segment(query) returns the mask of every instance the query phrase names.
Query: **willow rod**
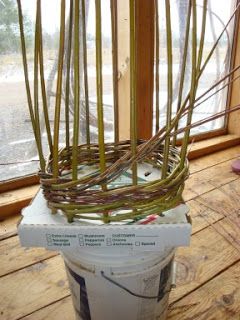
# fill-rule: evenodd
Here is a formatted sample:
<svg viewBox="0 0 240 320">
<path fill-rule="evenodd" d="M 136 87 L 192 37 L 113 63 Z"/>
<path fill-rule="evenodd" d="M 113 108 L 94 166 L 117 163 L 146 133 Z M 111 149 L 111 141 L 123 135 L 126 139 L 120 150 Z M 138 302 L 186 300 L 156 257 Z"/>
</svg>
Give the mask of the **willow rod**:
<svg viewBox="0 0 240 320">
<path fill-rule="evenodd" d="M 73 134 L 72 157 L 72 178 L 73 180 L 77 180 L 78 176 L 78 151 L 79 131 L 79 126 L 80 104 L 80 83 L 79 64 L 80 66 L 79 59 L 80 46 L 79 41 L 79 0 L 75 0 L 74 13 L 74 107 L 73 130 Z"/>
<path fill-rule="evenodd" d="M 135 10 L 136 8 L 136 4 L 135 0 L 130 0 L 129 3 L 130 26 L 130 127 L 131 143 L 131 147 L 132 155 L 135 156 L 137 152 L 137 117 L 136 96 L 136 28 L 135 30 L 136 22 L 136 14 Z M 137 164 L 135 161 L 132 165 L 132 177 L 133 185 L 137 185 Z"/>
<path fill-rule="evenodd" d="M 186 65 L 187 57 L 188 53 L 189 35 L 190 31 L 191 13 L 192 1 L 189 1 L 188 7 L 187 18 L 186 28 L 185 32 L 185 36 L 184 49 L 182 62 L 180 79 L 178 95 L 177 106 L 177 112 L 178 112 L 181 106 L 183 93 L 184 84 Z M 176 144 L 177 135 L 175 135 L 173 139 L 172 145 L 175 146 Z M 174 130 L 177 131 L 178 129 L 178 122 Z"/>
<path fill-rule="evenodd" d="M 232 83 L 238 79 L 240 78 L 240 75 L 237 76 L 233 78 L 224 85 L 215 91 L 210 95 L 208 96 L 197 104 L 193 106 L 195 107 L 193 108 L 195 108 L 202 104 L 203 103 L 208 100 L 219 92 L 223 90 L 223 89 L 227 87 Z M 196 103 L 197 98 L 195 101 Z"/>
<path fill-rule="evenodd" d="M 103 108 L 102 87 L 103 89 L 102 80 L 102 44 L 101 11 L 101 1 L 99 0 L 95 0 L 96 20 L 96 72 L 97 100 L 97 104 L 98 126 L 98 137 L 100 157 L 100 168 L 101 172 L 104 172 L 106 168 L 105 157 L 104 134 L 104 125 Z"/>
<path fill-rule="evenodd" d="M 192 79 L 190 92 L 189 105 L 189 109 L 187 119 L 187 126 L 191 125 L 194 107 L 194 103 L 198 84 L 199 78 L 197 77 L 200 72 L 202 60 L 204 43 L 206 24 L 207 2 L 207 0 L 204 0 L 203 12 L 202 17 L 202 24 L 201 35 L 198 53 L 197 57 L 197 20 L 196 1 L 192 0 L 193 2 L 193 19 L 192 42 Z M 181 152 L 181 156 L 185 158 L 187 153 L 187 147 L 189 140 L 190 132 L 190 128 L 187 128 L 184 135 Z M 181 163 L 183 167 L 184 163 L 182 158 Z"/>
<path fill-rule="evenodd" d="M 66 142 L 66 146 L 67 150 L 69 150 L 70 144 L 70 132 L 69 121 L 69 117 L 70 89 L 70 80 L 71 60 L 72 41 L 73 21 L 73 0 L 70 0 L 69 15 L 68 36 L 67 52 L 66 57 L 67 62 L 66 71 L 65 95 L 65 130 L 66 138 L 65 136 Z"/>
<path fill-rule="evenodd" d="M 202 60 L 204 44 L 206 28 L 206 22 L 207 8 L 208 0 L 204 0 L 203 8 L 202 19 L 202 25 L 200 41 L 198 54 L 198 58 L 196 70 L 197 74 L 200 72 Z"/>
<path fill-rule="evenodd" d="M 200 71 L 199 72 L 198 77 L 199 79 L 205 69 L 209 61 L 212 56 L 212 55 L 216 48 L 222 36 L 227 29 L 229 25 L 235 16 L 238 11 L 240 7 L 240 3 L 239 1 L 233 13 L 226 24 L 225 25 L 223 29 L 217 39 L 209 53 L 202 66 L 201 67 Z"/>
<path fill-rule="evenodd" d="M 34 107 L 35 125 L 36 135 L 40 152 L 43 153 L 42 148 L 41 130 L 40 126 L 39 111 L 39 107 L 38 78 L 38 64 L 39 58 L 38 60 L 39 48 L 39 41 L 40 21 L 40 9 L 41 11 L 40 4 L 40 0 L 38 0 L 37 3 L 36 18 L 35 31 L 35 35 L 34 56 Z M 45 162 L 43 154 L 41 158 L 40 156 L 40 167 L 45 170 Z"/>
<path fill-rule="evenodd" d="M 232 75 L 233 75 L 234 72 L 240 68 L 240 66 L 238 66 L 218 81 L 213 85 L 197 98 L 195 99 L 193 108 L 195 109 L 196 108 L 211 97 L 215 95 L 217 92 L 222 90 L 240 77 L 240 75 L 235 77 L 229 81 L 224 85 L 212 94 L 208 96 L 208 97 L 196 104 L 196 102 L 198 102 L 200 100 L 207 94 L 214 89 Z M 180 118 L 186 116 L 190 107 L 190 103 L 188 106 L 186 106 L 184 110 L 183 110 Z"/>
<path fill-rule="evenodd" d="M 158 132 L 159 128 L 159 119 L 160 115 L 159 108 L 159 49 L 160 45 L 159 32 L 159 17 L 158 0 L 155 0 L 155 29 L 156 45 L 156 49 L 155 47 L 156 53 L 156 61 L 155 80 L 155 96 L 156 110 L 155 114 L 156 122 L 156 132 Z"/>
<path fill-rule="evenodd" d="M 87 46 L 86 27 L 86 21 L 85 4 L 85 0 L 82 0 L 82 24 L 83 44 L 83 62 L 84 80 L 85 100 L 85 105 L 86 125 L 86 142 L 89 146 L 90 142 L 90 118 L 89 103 L 89 99 L 88 80 L 88 72 L 87 68 L 88 64 L 87 59 Z"/>
<path fill-rule="evenodd" d="M 240 7 L 240 2 L 239 2 L 236 7 L 233 13 L 224 27 L 221 32 L 217 39 L 212 48 L 208 54 L 202 66 L 201 67 L 197 76 L 197 80 L 199 80 L 205 69 L 215 50 L 222 36 L 233 19 L 238 11 Z M 180 108 L 180 114 L 182 109 L 183 110 L 184 110 L 189 100 L 190 94 L 190 92 L 189 92 L 186 97 Z"/>
<path fill-rule="evenodd" d="M 20 30 L 20 34 L 22 53 L 23 65 L 25 81 L 25 85 L 26 89 L 28 104 L 29 112 L 31 120 L 34 135 L 37 147 L 40 163 L 41 171 L 44 172 L 45 170 L 45 162 L 42 149 L 40 144 L 39 143 L 39 138 L 37 135 L 35 119 L 32 100 L 30 86 L 28 72 L 28 65 L 27 61 L 26 48 L 24 32 L 23 19 L 21 3 L 21 0 L 17 0 L 18 12 Z"/>
<path fill-rule="evenodd" d="M 146 142 L 142 144 L 138 147 L 138 154 L 133 157 L 131 152 L 126 153 L 126 154 L 113 164 L 107 168 L 105 172 L 99 175 L 95 175 L 89 179 L 84 178 L 74 182 L 66 182 L 60 185 L 58 184 L 53 184 L 52 187 L 55 190 L 59 190 L 75 186 L 78 186 L 78 191 L 82 191 L 90 187 L 95 184 L 99 184 L 101 181 L 106 180 L 108 175 L 112 172 L 111 177 L 111 181 L 119 175 L 119 166 L 122 165 L 122 172 L 134 161 L 140 161 L 142 158 L 142 154 L 150 153 L 155 148 L 164 141 L 166 135 L 174 136 L 174 134 L 178 134 L 184 132 L 184 129 L 179 129 L 175 133 L 171 131 L 175 126 L 179 119 L 185 115 L 184 111 L 188 109 L 181 107 L 181 108 L 177 114 L 172 120 L 171 128 L 165 131 L 164 127 L 160 129 L 156 135 L 151 138 Z M 239 109 L 238 105 L 233 111 L 225 111 L 227 115 L 227 113 L 233 112 Z M 87 183 L 87 186 L 80 186 L 78 185 Z M 217 117 L 223 116 L 225 112 L 223 112 Z M 171 176 L 167 176 L 165 180 L 160 181 L 164 181 Z M 212 118 L 209 120 L 208 121 L 212 120 Z"/>
<path fill-rule="evenodd" d="M 51 154 L 52 154 L 53 148 L 51 130 L 50 126 L 49 115 L 47 99 L 45 82 L 44 69 L 43 50 L 42 31 L 42 24 L 41 5 L 41 0 L 39 0 L 39 28 L 38 32 L 39 36 L 39 63 L 40 79 L 41 83 L 42 97 L 43 111 L 47 136 L 49 149 Z"/>
<path fill-rule="evenodd" d="M 192 44 L 191 49 L 192 47 L 191 58 L 192 63 L 191 70 L 191 81 L 189 99 L 189 105 L 187 117 L 187 127 L 191 122 L 193 112 L 193 108 L 195 97 L 196 90 L 197 72 L 197 17 L 196 0 L 191 0 L 192 2 Z M 183 166 L 183 158 L 185 158 L 187 153 L 187 148 L 190 132 L 188 128 L 185 132 L 182 144 L 181 151 L 181 163 Z"/>
<path fill-rule="evenodd" d="M 170 2 L 169 0 L 165 0 L 166 23 L 167 45 L 167 64 L 168 68 L 167 85 L 167 104 L 166 125 L 166 129 L 169 129 L 171 125 L 172 109 L 172 95 L 173 97 L 172 89 L 173 91 L 172 84 L 172 36 L 171 17 Z M 164 151 L 163 153 L 164 155 L 162 169 L 162 178 L 165 178 L 167 176 L 168 166 L 168 161 L 170 142 L 170 137 L 166 136 L 164 147 Z"/>
<path fill-rule="evenodd" d="M 61 0 L 61 7 L 60 28 L 60 39 L 59 44 L 58 65 L 57 80 L 56 97 L 55 106 L 54 127 L 54 131 L 53 152 L 53 178 L 57 178 L 59 173 L 58 170 L 58 155 L 59 137 L 60 115 L 61 108 L 62 88 L 62 73 L 63 69 L 64 49 L 65 27 L 65 0 Z"/>
<path fill-rule="evenodd" d="M 234 112 L 240 110 L 240 104 L 237 104 L 229 109 L 221 111 L 206 118 L 198 121 L 194 123 L 192 123 L 187 126 L 183 128 L 178 129 L 177 135 L 183 132 L 187 129 L 191 129 L 197 127 L 210 121 L 215 120 L 221 117 Z M 175 134 L 174 132 L 173 134 Z"/>
<path fill-rule="evenodd" d="M 114 139 L 115 143 L 119 143 L 119 106 L 118 102 L 119 98 L 118 85 L 118 30 L 117 5 L 117 1 L 113 0 L 110 1 L 111 17 L 111 23 L 112 45 L 112 56 L 113 78 L 113 95 L 114 117 Z"/>
<path fill-rule="evenodd" d="M 103 99 L 102 95 L 103 95 L 102 72 L 102 32 L 101 9 L 101 0 L 95 0 L 96 22 L 96 75 L 97 97 L 97 104 L 98 126 L 98 141 L 99 145 L 100 163 L 100 171 L 101 173 L 105 172 L 106 168 L 105 150 L 104 127 L 104 118 L 103 103 Z M 105 223 L 109 223 L 109 216 L 107 211 L 105 211 L 103 217 Z M 107 186 L 104 182 L 101 186 L 103 191 L 107 191 Z"/>
<path fill-rule="evenodd" d="M 131 162 L 137 161 L 147 152 L 151 152 L 155 148 L 157 144 L 159 144 L 164 140 L 166 135 L 170 134 L 171 131 L 176 125 L 186 108 L 186 103 L 188 102 L 189 96 L 188 96 L 175 116 L 172 120 L 171 127 L 166 131 L 165 128 L 161 128 L 157 133 L 146 142 L 137 148 L 138 152 L 139 153 L 134 156 L 133 157 L 132 152 L 128 152 L 118 160 L 106 169 L 107 170 L 96 177 L 88 180 L 88 186 L 81 186 L 78 191 L 84 190 L 92 185 L 97 184 L 106 179 L 108 175 L 112 172 L 111 178 L 113 179 L 119 174 L 118 168 L 121 166 L 123 170 L 127 168 Z M 80 179 L 77 181 L 67 182 L 60 185 L 56 185 L 56 189 L 60 190 L 62 189 L 79 185 L 84 179 Z M 240 4 L 239 4 L 234 12 L 228 21 L 227 26 L 229 24 L 235 15 L 239 8 Z M 215 43 L 213 49 L 209 55 L 208 55 L 207 59 L 209 59 L 214 51 Z M 199 78 L 203 70 L 202 66 L 200 72 L 198 76 Z M 222 35 L 226 29 L 225 26 L 220 35 Z M 217 41 L 219 43 L 220 36 Z M 123 165 L 124 162 L 124 167 Z M 54 184 L 53 187 L 54 189 Z"/>
</svg>

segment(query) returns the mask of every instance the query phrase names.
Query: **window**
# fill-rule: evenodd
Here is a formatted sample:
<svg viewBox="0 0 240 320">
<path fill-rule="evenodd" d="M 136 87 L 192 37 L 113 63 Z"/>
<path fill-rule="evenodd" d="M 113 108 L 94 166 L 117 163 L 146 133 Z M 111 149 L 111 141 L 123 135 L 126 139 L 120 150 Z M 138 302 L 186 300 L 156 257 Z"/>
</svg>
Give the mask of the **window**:
<svg viewBox="0 0 240 320">
<path fill-rule="evenodd" d="M 0 31 L 1 43 L 7 43 L 7 46 L 0 45 L 0 106 L 1 110 L 0 129 L 0 180 L 2 181 L 37 172 L 39 164 L 27 103 L 25 88 L 19 37 L 17 9 L 15 0 L 4 0 L 0 2 Z M 56 80 L 57 68 L 58 46 L 60 11 L 59 0 L 47 1 L 49 0 L 42 0 L 42 13 L 44 56 L 46 87 L 48 100 L 50 107 L 50 125 L 53 125 Z M 104 92 L 105 120 L 107 131 L 107 140 L 111 140 L 113 115 L 112 108 L 112 95 L 111 30 L 109 27 L 111 23 L 110 10 L 110 2 L 107 0 L 102 0 L 102 9 L 104 16 L 102 28 L 103 36 L 102 46 L 103 48 L 103 74 Z M 96 127 L 96 85 L 95 62 L 95 13 L 94 0 L 86 0 L 86 9 L 87 39 L 89 98 L 91 123 L 92 127 Z M 33 90 L 34 62 L 34 26 L 36 7 L 36 2 L 31 0 L 23 0 L 22 7 L 24 13 L 25 33 L 27 36 L 28 65 L 31 88 Z M 97 142 L 97 136 L 94 131 L 90 140 Z M 85 100 L 83 85 L 81 86 L 82 96 L 82 105 Z M 42 138 L 44 144 L 47 138 L 45 133 Z M 68 13 L 69 5 L 69 1 L 67 1 L 66 11 Z M 64 119 L 61 123 L 62 129 L 64 133 Z M 83 83 L 84 79 L 82 74 L 81 82 Z M 72 101 L 70 101 L 70 108 L 71 110 Z M 83 127 L 85 121 L 81 121 Z"/>
<path fill-rule="evenodd" d="M 234 18 L 221 38 L 217 46 L 211 59 L 203 73 L 199 82 L 199 86 L 196 97 L 200 96 L 210 87 L 229 72 L 234 25 Z M 186 19 L 189 1 L 181 0 L 171 1 L 172 38 L 173 52 L 173 103 L 176 110 L 180 75 L 182 64 L 185 37 Z M 236 1 L 213 0 L 208 2 L 206 27 L 203 57 L 206 57 L 227 23 L 231 15 L 236 4 Z M 160 83 L 159 88 L 160 114 L 160 126 L 164 125 L 166 121 L 164 116 L 167 100 L 167 64 L 166 41 L 165 1 L 158 0 L 159 14 L 159 35 L 160 39 L 159 70 Z M 213 96 L 194 110 L 193 119 L 193 123 L 199 120 L 210 116 L 225 109 L 226 105 L 228 88 L 226 86 L 223 90 L 219 91 L 227 82 L 227 81 L 218 86 L 208 94 L 198 101 L 200 102 L 209 96 Z M 209 122 L 191 130 L 191 135 L 197 135 L 215 130 L 225 128 L 225 118 L 220 118 L 216 120 Z M 191 52 L 189 49 L 187 57 L 186 64 L 185 82 L 183 90 L 183 96 L 186 96 L 187 90 L 191 79 Z M 198 46 L 200 41 L 199 36 L 201 30 L 203 1 L 197 1 L 197 18 Z M 183 126 L 185 122 L 183 118 Z"/>
<path fill-rule="evenodd" d="M 20 48 L 16 0 L 0 0 L 0 7 L 0 150 L 0 180 L 3 181 L 37 172 L 38 167 L 38 160 L 27 106 Z M 53 93 L 56 83 L 56 64 L 58 52 L 59 19 L 60 13 L 59 0 L 42 0 L 42 6 L 45 74 L 47 91 L 50 107 L 50 122 L 52 126 L 54 105 Z M 118 36 L 119 102 L 121 109 L 122 132 L 128 126 L 125 109 L 128 103 L 129 59 L 128 0 L 118 0 Z M 111 140 L 113 135 L 112 128 L 113 115 L 112 106 L 113 102 L 112 91 L 112 68 L 110 14 L 110 0 L 102 0 L 103 23 L 102 27 L 103 37 L 103 74 L 105 117 L 105 122 L 107 129 L 107 140 Z M 233 35 L 233 25 L 232 23 L 222 38 L 214 55 L 200 82 L 200 89 L 197 95 L 201 94 L 212 82 L 221 77 L 229 70 Z M 86 0 L 87 41 L 88 59 L 89 100 L 91 115 L 91 127 L 96 126 L 95 111 L 96 96 L 95 91 L 95 70 L 94 66 L 95 56 L 94 38 L 95 34 L 94 7 L 94 0 Z M 173 29 L 173 48 L 174 64 L 173 68 L 174 88 L 178 88 L 178 76 L 181 65 L 182 48 L 181 35 L 185 27 L 185 17 L 188 0 L 171 0 Z M 209 2 L 206 36 L 205 55 L 210 48 L 210 45 L 218 35 L 227 21 L 235 5 L 235 1 L 213 0 Z M 163 115 L 166 102 L 166 40 L 164 34 L 165 23 L 164 18 L 164 0 L 158 0 L 159 14 L 160 56 L 159 72 L 161 81 L 159 90 L 160 106 L 160 125 L 164 124 L 165 120 Z M 35 12 L 36 1 L 24 0 L 22 4 L 24 14 L 25 32 L 27 36 L 28 62 L 31 85 L 33 85 L 33 47 Z M 201 106 L 201 112 L 195 111 L 194 119 L 209 115 L 226 107 L 227 88 L 215 95 Z M 204 132 L 221 129 L 225 126 L 224 118 L 203 126 L 191 133 L 195 135 Z M 198 1 L 197 15 L 201 15 L 201 1 Z M 83 107 L 85 102 L 85 94 L 82 86 L 82 101 Z M 47 140 L 47 135 L 43 135 L 43 142 Z M 93 132 L 92 141 L 97 140 Z M 64 132 L 64 120 L 61 125 Z M 186 68 L 191 69 L 190 62 Z M 68 10 L 69 1 L 66 1 Z M 81 127 L 84 128 L 84 120 Z"/>
</svg>

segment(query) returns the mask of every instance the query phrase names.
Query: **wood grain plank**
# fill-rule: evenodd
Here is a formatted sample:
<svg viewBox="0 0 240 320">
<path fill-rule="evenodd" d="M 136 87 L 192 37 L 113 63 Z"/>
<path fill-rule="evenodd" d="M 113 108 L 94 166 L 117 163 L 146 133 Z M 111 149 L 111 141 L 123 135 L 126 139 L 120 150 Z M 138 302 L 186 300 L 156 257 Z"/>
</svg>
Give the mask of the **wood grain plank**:
<svg viewBox="0 0 240 320">
<path fill-rule="evenodd" d="M 192 174 L 186 182 L 185 187 L 183 194 L 185 201 L 192 199 L 195 197 L 208 192 L 223 185 L 235 180 L 239 178 L 231 169 L 231 160 L 222 163 L 220 163 L 212 167 L 206 169 L 202 171 Z"/>
<path fill-rule="evenodd" d="M 207 320 L 217 320 L 215 319 L 227 320 L 231 319 L 235 320 L 239 320 L 240 310 L 240 289 L 239 285 L 240 277 L 240 262 L 239 262 L 222 273 L 204 285 L 194 292 L 188 295 L 176 303 L 172 303 L 169 308 L 168 320 Z M 70 320 L 74 320 L 75 318 L 71 300 L 71 297 L 67 297 L 53 304 L 35 312 L 32 314 L 21 319 L 24 320 L 44 320 L 48 318 L 52 320 L 62 320 L 66 319 Z"/>
<path fill-rule="evenodd" d="M 75 320 L 75 316 L 74 311 L 72 304 L 72 300 L 71 297 L 67 297 L 63 299 L 46 307 L 31 314 L 21 319 L 22 320 L 44 320 L 48 319 L 53 320 Z"/>
<path fill-rule="evenodd" d="M 215 211 L 219 212 L 224 215 L 226 215 L 233 214 L 235 211 L 235 214 L 239 215 L 240 203 L 240 178 L 239 178 L 219 188 L 214 191 L 215 192 L 212 191 L 203 195 L 199 197 L 198 201 L 204 203 L 210 208 Z"/>
<path fill-rule="evenodd" d="M 4 192 L 0 194 L 0 217 L 2 218 L 16 214 L 20 212 L 22 208 L 23 208 L 28 205 L 37 192 L 39 188 L 39 185 L 34 185 L 30 187 L 26 187 L 11 191 Z"/>
<path fill-rule="evenodd" d="M 10 319 L 13 320 L 33 312 L 38 309 L 43 307 L 66 296 L 68 292 L 63 264 L 61 258 L 58 256 L 11 274 L 1 278 L 0 283 L 1 308 L 6 320 Z M 176 258 L 178 265 L 178 270 L 177 287 L 171 295 L 171 302 L 176 301 L 188 293 L 209 280 L 217 274 L 228 267 L 239 259 L 239 252 L 234 248 L 221 236 L 209 227 L 199 232 L 192 237 L 191 248 L 179 248 Z M 20 296 L 19 290 L 23 293 Z"/>
<path fill-rule="evenodd" d="M 194 196 L 199 195 L 196 199 L 188 202 L 190 206 L 193 219 L 193 233 L 191 247 L 178 249 L 176 258 L 178 266 L 177 288 L 171 294 L 171 302 L 178 301 L 173 306 L 177 305 L 189 296 L 190 297 L 207 285 L 215 280 L 215 275 L 223 271 L 240 259 L 239 252 L 232 246 L 230 242 L 211 227 L 206 228 L 209 221 L 219 228 L 224 228 L 230 234 L 236 234 L 236 226 L 232 225 L 224 216 L 224 212 L 220 212 L 219 207 L 227 210 L 237 208 L 239 195 L 239 179 L 229 171 L 231 161 L 221 162 L 220 152 L 214 167 L 208 158 L 203 164 L 203 171 L 199 172 L 202 161 L 195 165 L 195 173 L 191 176 L 196 176 L 189 185 L 189 190 Z M 15 320 L 23 317 L 27 320 L 32 319 L 74 319 L 70 297 L 65 298 L 69 293 L 63 263 L 60 257 L 54 257 L 0 278 L 0 297 L 1 304 L 0 311 L 5 320 Z M 4 261 L 4 268 L 20 265 L 24 266 L 24 259 L 31 265 L 37 257 L 44 257 L 44 253 L 36 250 L 26 252 L 16 244 L 16 237 L 2 241 L 7 245 L 9 257 L 0 257 L 2 263 Z M 12 226 L 7 220 L 0 223 L 0 235 L 9 234 L 16 231 L 16 225 Z M 202 184 L 203 176 L 207 183 Z M 192 318 L 180 318 L 183 319 L 195 319 L 192 315 Z M 208 319 L 223 319 L 215 317 Z M 203 199 L 202 204 L 197 201 Z M 208 203 L 211 207 L 204 207 Z M 11 221 L 17 221 L 16 217 Z M 207 222 L 203 216 L 208 218 Z M 19 262 L 13 260 L 18 258 Z M 4 245 L 1 250 L 4 252 Z M 189 293 L 196 289 L 193 293 Z"/>
<path fill-rule="evenodd" d="M 176 303 L 170 306 L 167 320 L 178 320 L 215 320 L 219 319 L 224 320 L 240 320 L 240 288 L 239 284 L 240 282 L 240 262 L 239 262 L 216 277 L 194 292 L 190 294 Z"/>
<path fill-rule="evenodd" d="M 239 134 L 227 134 L 225 135 L 221 135 L 217 137 L 213 137 L 213 138 L 197 142 L 198 143 L 194 144 L 190 151 L 188 155 L 188 159 L 190 160 L 198 158 L 208 154 L 212 154 L 218 151 L 238 145 L 239 145 L 240 141 L 240 139 Z"/>
<path fill-rule="evenodd" d="M 61 256 L 52 258 L 28 267 L 16 272 L 0 278 L 0 313 L 4 320 L 13 320 L 21 318 L 41 308 L 65 297 L 70 294 L 69 292 L 66 275 L 63 262 Z"/>
<path fill-rule="evenodd" d="M 195 173 L 195 172 L 203 170 L 209 167 L 215 166 L 217 164 L 233 159 L 239 157 L 240 153 L 240 146 L 237 146 L 216 152 L 213 154 L 207 155 L 200 158 L 196 159 L 190 161 L 190 173 Z"/>
<path fill-rule="evenodd" d="M 18 236 L 15 236 L 0 242 L 0 262 L 1 260 L 0 276 L 2 276 L 30 265 L 46 259 L 57 255 L 58 253 L 53 251 L 49 251 L 43 248 L 24 248 L 20 246 L 19 240 Z"/>
<path fill-rule="evenodd" d="M 179 248 L 176 255 L 177 269 L 177 288 L 171 292 L 171 302 L 174 302 L 211 279 L 213 277 L 220 272 L 224 270 L 240 259 L 239 251 L 235 248 L 221 235 L 217 231 L 211 227 L 205 229 L 192 236 L 191 241 L 191 247 Z M 229 226 L 226 220 L 223 220 L 215 224 L 218 228 L 224 227 L 229 228 Z"/>
<path fill-rule="evenodd" d="M 195 199 L 197 200 L 191 200 L 187 202 L 188 207 L 189 205 L 190 213 L 189 211 L 192 221 L 192 234 L 194 234 L 214 223 L 220 220 L 221 219 L 223 219 L 224 215 L 211 209 L 202 203 L 197 202 L 198 198 Z M 215 190 L 212 191 L 213 195 Z"/>
<path fill-rule="evenodd" d="M 4 219 L 1 221 L 0 222 L 0 240 L 5 239 L 9 237 L 13 236 L 17 234 L 17 223 L 19 222 L 20 218 L 20 216 L 19 215 L 15 215 Z"/>
</svg>

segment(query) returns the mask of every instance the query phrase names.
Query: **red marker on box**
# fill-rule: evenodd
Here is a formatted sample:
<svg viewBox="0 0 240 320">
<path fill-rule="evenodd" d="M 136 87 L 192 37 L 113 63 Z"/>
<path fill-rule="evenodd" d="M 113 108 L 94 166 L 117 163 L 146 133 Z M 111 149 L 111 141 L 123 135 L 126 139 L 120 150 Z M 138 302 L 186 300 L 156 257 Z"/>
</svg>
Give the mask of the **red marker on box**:
<svg viewBox="0 0 240 320">
<path fill-rule="evenodd" d="M 159 215 L 151 215 L 147 217 L 143 220 L 140 220 L 138 224 L 143 225 L 149 224 L 150 223 L 156 220 L 158 216 Z"/>
</svg>

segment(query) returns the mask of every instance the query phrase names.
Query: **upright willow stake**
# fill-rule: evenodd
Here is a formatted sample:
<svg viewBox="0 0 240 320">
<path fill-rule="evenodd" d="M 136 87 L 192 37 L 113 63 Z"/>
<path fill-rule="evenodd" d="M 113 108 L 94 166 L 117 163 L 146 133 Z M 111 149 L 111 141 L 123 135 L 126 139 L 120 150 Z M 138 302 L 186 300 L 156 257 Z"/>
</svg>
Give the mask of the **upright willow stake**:
<svg viewBox="0 0 240 320">
<path fill-rule="evenodd" d="M 167 86 L 168 90 L 167 99 L 167 104 L 166 125 L 166 129 L 169 129 L 171 125 L 172 107 L 172 94 L 173 96 L 172 89 L 172 36 L 171 21 L 171 17 L 170 4 L 169 0 L 165 1 L 166 18 L 166 22 L 167 44 L 167 59 L 168 69 Z M 162 178 L 164 178 L 167 176 L 168 166 L 169 154 L 170 140 L 170 136 L 166 136 L 164 147 L 163 155 L 162 174 Z"/>
<path fill-rule="evenodd" d="M 182 62 L 180 78 L 179 90 L 178 95 L 177 108 L 177 112 L 178 112 L 181 106 L 182 100 L 184 83 L 186 66 L 187 56 L 188 52 L 189 36 L 190 29 L 191 13 L 192 1 L 189 1 L 187 16 L 187 20 L 186 27 L 185 36 L 184 49 Z M 173 144 L 174 147 L 176 145 L 177 135 L 174 135 L 172 144 Z M 178 122 L 174 130 L 177 131 L 178 129 Z"/>
<path fill-rule="evenodd" d="M 98 126 L 98 137 L 100 157 L 100 168 L 101 172 L 104 172 L 106 168 L 105 157 L 104 133 L 104 121 L 103 114 L 102 83 L 102 50 L 101 17 L 101 1 L 99 0 L 95 0 L 96 20 L 96 78 L 97 84 L 96 82 L 97 90 L 97 104 Z"/>
<path fill-rule="evenodd" d="M 53 149 L 53 177 L 56 178 L 58 177 L 58 153 L 59 135 L 60 113 L 61 109 L 62 87 L 62 74 L 63 68 L 64 46 L 65 24 L 65 0 L 61 0 L 61 9 L 60 30 L 59 52 L 58 55 L 58 70 L 57 75 L 58 75 L 57 79 L 56 100 L 55 106 L 54 127 Z"/>
<path fill-rule="evenodd" d="M 90 118 L 89 103 L 89 99 L 88 80 L 87 59 L 87 46 L 86 27 L 86 21 L 85 4 L 85 0 L 82 0 L 82 18 L 83 46 L 83 59 L 84 79 L 85 99 L 85 104 L 86 124 L 86 142 L 89 146 L 90 144 Z"/>
<path fill-rule="evenodd" d="M 96 72 L 97 100 L 97 104 L 98 126 L 98 139 L 100 159 L 100 172 L 102 173 L 106 170 L 105 149 L 104 128 L 103 105 L 102 93 L 103 89 L 102 80 L 102 37 L 101 14 L 101 0 L 95 0 L 96 20 Z M 108 224 L 108 212 L 106 211 L 103 215 L 104 222 Z M 102 190 L 106 191 L 108 187 L 104 184 L 101 184 Z"/>
<path fill-rule="evenodd" d="M 203 52 L 205 36 L 206 22 L 207 8 L 208 0 L 204 0 L 203 8 L 202 19 L 202 24 L 201 35 L 199 47 L 198 56 L 197 65 L 196 69 L 197 75 L 199 74 L 201 67 Z"/>
<path fill-rule="evenodd" d="M 110 4 L 111 8 L 111 24 L 112 46 L 112 56 L 113 78 L 113 94 L 114 116 L 114 139 L 115 143 L 119 143 L 119 120 L 118 91 L 118 29 L 117 8 L 117 1 L 113 0 L 111 0 Z"/>
<path fill-rule="evenodd" d="M 136 26 L 135 11 L 136 6 L 135 4 L 135 0 L 130 0 L 129 5 L 130 5 L 129 9 L 130 21 L 130 129 L 131 143 L 131 147 L 132 155 L 135 156 L 137 152 L 137 119 L 136 96 L 136 35 L 135 24 Z M 132 168 L 132 177 L 133 185 L 137 185 L 137 163 L 133 161 Z"/>
<path fill-rule="evenodd" d="M 70 141 L 70 134 L 69 121 L 69 117 L 70 89 L 70 80 L 71 60 L 72 40 L 73 20 L 73 0 L 70 0 L 69 17 L 69 23 L 68 38 L 67 55 L 66 60 L 67 58 L 66 75 L 65 94 L 65 128 L 66 138 L 65 136 L 66 142 L 66 147 L 69 153 Z"/>
<path fill-rule="evenodd" d="M 193 5 L 192 7 L 193 13 L 193 17 L 192 24 L 193 22 L 192 33 L 192 73 L 191 86 L 189 100 L 189 108 L 187 118 L 187 126 L 191 125 L 195 99 L 199 79 L 198 76 L 200 74 L 204 43 L 206 23 L 207 1 L 208 0 L 204 0 L 203 12 L 202 17 L 202 22 L 201 35 L 198 53 L 197 57 L 197 18 L 196 1 L 192 0 Z M 187 149 L 190 133 L 190 128 L 187 128 L 185 132 L 182 144 L 181 155 L 182 159 L 181 160 L 181 166 L 184 166 L 183 158 L 185 158 L 187 153 Z"/>
<path fill-rule="evenodd" d="M 159 17 L 158 4 L 158 0 L 155 0 L 155 28 L 156 46 L 156 61 L 155 80 L 155 88 L 156 112 L 155 116 L 156 120 L 156 132 L 158 132 L 159 128 L 159 119 L 160 115 L 159 110 L 159 49 L 160 45 L 159 32 Z"/>
<path fill-rule="evenodd" d="M 25 84 L 27 96 L 29 112 L 31 120 L 34 135 L 40 161 L 40 167 L 42 172 L 45 172 L 45 162 L 43 154 L 42 146 L 40 142 L 41 136 L 38 136 L 36 127 L 36 123 L 35 119 L 33 106 L 31 94 L 29 79 L 28 72 L 28 68 L 26 50 L 24 31 L 23 20 L 22 9 L 21 4 L 21 0 L 17 0 L 18 10 L 19 23 L 20 29 L 20 33 L 22 52 L 23 66 L 24 70 Z"/>
<path fill-rule="evenodd" d="M 47 99 L 45 82 L 44 71 L 43 52 L 42 30 L 41 6 L 41 0 L 39 0 L 38 4 L 39 6 L 39 22 L 38 29 L 39 27 L 38 33 L 39 45 L 38 50 L 39 48 L 39 64 L 40 76 L 42 95 L 43 111 L 47 136 L 50 153 L 52 154 L 53 149 L 52 140 L 51 130 L 50 126 L 49 115 Z"/>
<path fill-rule="evenodd" d="M 35 32 L 35 37 L 34 58 L 34 108 L 35 124 L 36 134 L 38 142 L 40 152 L 43 153 L 42 150 L 42 145 L 41 132 L 39 114 L 38 83 L 38 59 L 40 40 L 39 42 L 40 20 L 40 13 L 41 9 L 40 4 L 40 0 L 38 0 L 37 3 L 36 17 Z M 43 154 L 40 160 L 40 164 L 41 168 L 45 167 L 45 162 Z"/>
<path fill-rule="evenodd" d="M 74 104 L 73 135 L 72 158 L 72 178 L 73 180 L 77 180 L 78 176 L 78 150 L 79 130 L 79 126 L 80 104 L 80 86 L 79 63 L 79 53 L 80 51 L 79 46 L 80 48 L 79 41 L 79 0 L 75 0 L 74 13 Z"/>
</svg>

